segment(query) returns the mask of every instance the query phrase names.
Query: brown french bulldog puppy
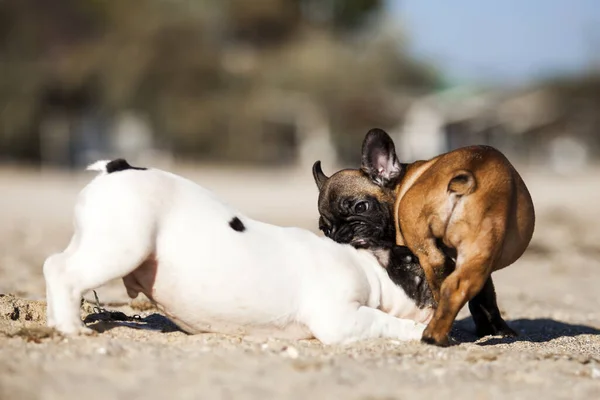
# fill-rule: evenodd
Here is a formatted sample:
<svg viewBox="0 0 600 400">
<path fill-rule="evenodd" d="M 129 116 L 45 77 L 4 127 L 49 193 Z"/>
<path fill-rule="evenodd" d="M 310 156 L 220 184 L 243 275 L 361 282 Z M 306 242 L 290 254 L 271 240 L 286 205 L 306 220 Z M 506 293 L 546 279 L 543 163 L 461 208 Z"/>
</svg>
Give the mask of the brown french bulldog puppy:
<svg viewBox="0 0 600 400">
<path fill-rule="evenodd" d="M 323 173 L 319 160 L 313 165 L 313 175 L 319 191 L 320 228 L 329 237 L 338 242 L 367 247 L 380 238 L 395 234 L 397 246 L 406 246 L 417 256 L 437 305 L 435 313 L 423 334 L 422 340 L 427 343 L 443 346 L 448 345 L 448 334 L 459 311 L 468 302 L 479 336 L 492 335 L 517 336 L 501 317 L 497 304 L 491 273 L 515 262 L 525 251 L 533 235 L 535 220 L 534 207 L 528 190 L 518 173 L 502 153 L 490 146 L 471 146 L 443 154 L 430 160 L 404 164 L 398 162 L 393 142 L 387 133 L 380 129 L 373 129 L 367 133 L 363 143 L 361 168 L 341 170 L 329 178 Z"/>
</svg>

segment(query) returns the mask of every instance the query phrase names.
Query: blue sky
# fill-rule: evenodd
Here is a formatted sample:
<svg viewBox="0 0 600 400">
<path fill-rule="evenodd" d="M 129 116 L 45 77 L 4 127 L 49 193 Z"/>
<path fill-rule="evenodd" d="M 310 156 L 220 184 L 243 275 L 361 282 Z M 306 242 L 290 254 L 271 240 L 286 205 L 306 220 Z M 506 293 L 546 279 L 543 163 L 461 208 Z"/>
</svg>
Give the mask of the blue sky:
<svg viewBox="0 0 600 400">
<path fill-rule="evenodd" d="M 546 76 L 580 71 L 588 67 L 593 58 L 594 47 L 596 60 L 600 60 L 600 0 L 505 0 L 501 1 L 469 0 L 388 0 L 390 10 L 404 26 L 408 33 L 412 52 L 421 58 L 436 62 L 447 76 L 461 82 L 521 83 Z"/>
</svg>

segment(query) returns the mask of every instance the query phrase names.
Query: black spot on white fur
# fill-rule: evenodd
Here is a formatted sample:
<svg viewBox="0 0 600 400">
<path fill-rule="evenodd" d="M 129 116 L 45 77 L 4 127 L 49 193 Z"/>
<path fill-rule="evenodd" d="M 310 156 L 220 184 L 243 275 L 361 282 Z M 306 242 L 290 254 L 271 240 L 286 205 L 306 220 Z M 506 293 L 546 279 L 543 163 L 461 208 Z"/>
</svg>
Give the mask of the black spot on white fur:
<svg viewBox="0 0 600 400">
<path fill-rule="evenodd" d="M 124 159 L 119 158 L 112 161 L 106 164 L 106 172 L 109 173 L 117 172 L 130 169 L 135 170 L 146 170 L 146 168 L 136 167 L 132 166 Z"/>
<path fill-rule="evenodd" d="M 229 226 L 234 230 L 238 232 L 244 232 L 246 228 L 245 229 L 245 225 L 242 222 L 238 217 L 234 217 L 229 223 Z"/>
</svg>

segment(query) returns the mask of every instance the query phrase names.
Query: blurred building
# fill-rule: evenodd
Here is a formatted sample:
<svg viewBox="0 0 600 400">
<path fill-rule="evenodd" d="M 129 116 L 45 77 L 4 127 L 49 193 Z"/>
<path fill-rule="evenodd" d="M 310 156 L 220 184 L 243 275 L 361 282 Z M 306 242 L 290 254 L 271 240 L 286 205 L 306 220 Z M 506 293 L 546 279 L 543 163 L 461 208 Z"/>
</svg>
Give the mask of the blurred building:
<svg viewBox="0 0 600 400">
<path fill-rule="evenodd" d="M 542 85 L 526 89 L 510 90 L 495 89 L 477 90 L 463 87 L 446 90 L 416 98 L 408 109 L 400 127 L 395 130 L 399 156 L 408 161 L 431 158 L 438 154 L 472 144 L 485 144 L 493 146 L 504 152 L 509 158 L 518 162 L 550 166 L 557 172 L 569 172 L 583 167 L 598 157 L 599 139 L 597 114 L 591 111 L 600 100 L 600 92 L 589 91 L 589 96 L 573 99 L 571 91 L 580 92 L 575 87 L 590 84 L 576 81 L 563 86 Z M 575 101 L 580 107 L 572 107 Z"/>
</svg>

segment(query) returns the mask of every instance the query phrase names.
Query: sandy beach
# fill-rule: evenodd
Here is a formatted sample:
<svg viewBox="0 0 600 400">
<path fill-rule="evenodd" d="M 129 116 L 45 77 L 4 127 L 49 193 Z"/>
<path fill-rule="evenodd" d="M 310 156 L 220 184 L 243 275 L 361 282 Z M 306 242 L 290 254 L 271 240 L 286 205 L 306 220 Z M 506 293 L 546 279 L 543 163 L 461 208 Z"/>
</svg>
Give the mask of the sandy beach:
<svg viewBox="0 0 600 400">
<path fill-rule="evenodd" d="M 410 399 L 448 398 L 493 399 L 505 398 L 584 399 L 600 398 L 600 213 L 599 201 L 600 169 L 592 168 L 576 176 L 556 176 L 548 169 L 521 169 L 533 196 L 537 214 L 536 232 L 529 249 L 519 261 L 494 275 L 500 307 L 509 324 L 521 334 L 517 339 L 477 338 L 467 309 L 462 310 L 451 334 L 458 344 L 442 349 L 415 342 L 403 343 L 392 340 L 372 340 L 345 346 L 325 346 L 314 340 L 295 342 L 259 339 L 213 334 L 187 335 L 177 330 L 143 298 L 131 302 L 119 280 L 97 290 L 103 308 L 141 317 L 123 324 L 99 322 L 93 326 L 100 333 L 90 337 L 64 338 L 45 328 L 45 288 L 42 273 L 43 260 L 52 253 L 63 250 L 72 234 L 71 216 L 78 191 L 91 179 L 92 173 L 39 172 L 5 168 L 0 170 L 0 375 L 0 399 L 195 399 L 200 398 L 241 399 L 287 398 Z M 316 191 L 310 171 L 233 169 L 188 166 L 171 169 L 216 192 L 223 199 L 251 217 L 276 224 L 298 226 L 317 231 Z M 81 317 L 101 318 L 94 310 L 92 292 L 86 294 Z"/>
</svg>

